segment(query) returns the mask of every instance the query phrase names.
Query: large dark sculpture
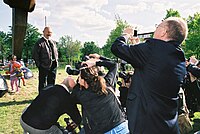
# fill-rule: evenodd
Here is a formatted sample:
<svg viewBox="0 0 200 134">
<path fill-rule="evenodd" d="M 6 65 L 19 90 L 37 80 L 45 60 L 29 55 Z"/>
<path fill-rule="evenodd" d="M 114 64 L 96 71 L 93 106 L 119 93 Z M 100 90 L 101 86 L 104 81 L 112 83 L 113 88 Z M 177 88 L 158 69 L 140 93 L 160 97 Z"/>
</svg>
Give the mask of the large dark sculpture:
<svg viewBox="0 0 200 134">
<path fill-rule="evenodd" d="M 12 9 L 12 53 L 17 56 L 18 59 L 21 59 L 23 46 L 24 40 L 25 37 L 27 24 L 28 12 L 32 12 L 34 10 L 35 6 L 35 0 L 4 0 L 4 3 L 8 4 Z"/>
</svg>

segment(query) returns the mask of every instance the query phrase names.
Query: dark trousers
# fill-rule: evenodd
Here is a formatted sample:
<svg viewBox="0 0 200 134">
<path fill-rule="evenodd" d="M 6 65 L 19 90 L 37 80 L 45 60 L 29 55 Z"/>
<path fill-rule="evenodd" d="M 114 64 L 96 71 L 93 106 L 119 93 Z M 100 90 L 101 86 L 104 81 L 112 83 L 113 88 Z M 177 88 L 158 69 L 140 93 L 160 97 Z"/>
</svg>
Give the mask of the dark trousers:
<svg viewBox="0 0 200 134">
<path fill-rule="evenodd" d="M 38 88 L 39 92 L 40 93 L 44 87 L 51 85 L 54 85 L 55 83 L 56 78 L 57 66 L 55 60 L 52 64 L 51 68 L 49 69 L 44 68 L 42 67 L 38 68 L 39 70 L 39 84 Z"/>
</svg>

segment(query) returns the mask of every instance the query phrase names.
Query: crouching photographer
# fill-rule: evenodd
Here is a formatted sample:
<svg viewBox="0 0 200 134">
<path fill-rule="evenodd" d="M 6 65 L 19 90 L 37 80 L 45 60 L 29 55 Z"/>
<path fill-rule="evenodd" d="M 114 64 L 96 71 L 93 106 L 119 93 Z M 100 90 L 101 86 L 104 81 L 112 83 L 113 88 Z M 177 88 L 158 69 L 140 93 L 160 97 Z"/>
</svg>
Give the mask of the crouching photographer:
<svg viewBox="0 0 200 134">
<path fill-rule="evenodd" d="M 24 134 L 54 134 L 62 134 L 64 133 L 60 128 L 57 122 L 60 116 L 64 114 L 68 114 L 75 123 L 77 125 L 79 125 L 81 121 L 81 117 L 78 109 L 75 103 L 71 97 L 70 95 L 71 91 L 71 88 L 74 87 L 75 82 L 74 84 L 72 77 L 67 77 L 69 78 L 64 79 L 62 83 L 61 84 L 57 84 L 53 86 L 49 86 L 43 89 L 43 93 L 42 91 L 32 102 L 23 112 L 21 116 L 20 123 L 24 131 Z M 74 125 L 70 127 L 74 128 Z"/>
<path fill-rule="evenodd" d="M 114 79 L 116 75 L 117 69 L 117 64 L 114 62 L 107 60 L 99 60 L 101 59 L 99 55 L 95 54 L 96 56 L 93 58 L 82 63 L 85 66 L 81 68 L 80 69 L 79 75 L 76 86 L 74 87 L 71 95 L 73 96 L 76 101 L 82 105 L 82 119 L 85 133 L 90 134 L 95 134 L 100 133 L 111 134 L 121 133 L 125 134 L 129 133 L 128 126 L 126 121 L 120 108 L 118 99 L 115 95 L 113 88 L 114 84 Z M 99 70 L 98 66 L 103 66 L 107 68 L 108 68 L 108 73 L 103 76 L 99 74 Z"/>
<path fill-rule="evenodd" d="M 88 57 L 90 56 L 86 55 L 82 57 L 82 61 L 77 62 L 76 64 L 75 62 L 75 68 L 73 68 L 69 65 L 66 65 L 65 67 L 65 71 L 68 73 L 66 74 L 73 75 L 78 75 L 79 73 L 79 69 L 85 65 L 81 65 L 83 64 L 81 63 L 88 60 L 93 57 Z"/>
</svg>

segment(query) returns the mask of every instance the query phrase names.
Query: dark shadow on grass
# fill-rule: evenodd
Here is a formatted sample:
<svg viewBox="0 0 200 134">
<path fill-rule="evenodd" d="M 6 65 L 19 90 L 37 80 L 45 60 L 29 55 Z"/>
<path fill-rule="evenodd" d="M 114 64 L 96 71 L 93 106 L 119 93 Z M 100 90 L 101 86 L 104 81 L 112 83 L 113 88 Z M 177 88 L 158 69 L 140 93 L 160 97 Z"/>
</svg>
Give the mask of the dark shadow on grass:
<svg viewBox="0 0 200 134">
<path fill-rule="evenodd" d="M 13 101 L 5 102 L 1 102 L 0 105 L 0 107 L 5 107 L 3 106 L 7 107 L 6 106 L 16 105 L 29 104 L 33 101 L 31 100 L 15 101 L 15 100 Z"/>
</svg>

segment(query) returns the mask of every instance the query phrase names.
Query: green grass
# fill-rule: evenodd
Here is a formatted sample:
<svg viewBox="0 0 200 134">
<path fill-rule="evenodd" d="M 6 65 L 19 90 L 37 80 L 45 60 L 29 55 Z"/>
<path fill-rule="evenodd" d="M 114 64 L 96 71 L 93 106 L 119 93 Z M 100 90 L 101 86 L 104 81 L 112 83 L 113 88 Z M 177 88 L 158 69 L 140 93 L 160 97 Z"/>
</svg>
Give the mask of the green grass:
<svg viewBox="0 0 200 134">
<path fill-rule="evenodd" d="M 37 88 L 38 84 L 38 74 L 37 69 L 32 69 L 34 76 L 34 77 L 28 80 L 26 80 L 26 86 L 21 86 L 21 90 L 19 94 L 11 94 L 7 93 L 1 98 L 0 99 L 0 134 L 21 134 L 23 133 L 19 120 L 22 112 L 25 107 L 30 104 L 33 99 L 37 96 L 38 92 Z M 192 118 L 194 130 L 189 134 L 192 134 L 198 130 L 200 130 L 200 112 L 196 112 L 194 118 Z M 60 83 L 67 75 L 64 70 L 65 69 L 58 69 L 56 83 Z M 63 118 L 67 117 L 66 113 L 65 115 L 61 116 L 58 121 L 63 126 L 65 126 L 66 125 L 63 119 Z M 10 81 L 8 80 L 7 80 L 9 88 L 10 86 Z M 1 74 L 3 73 L 1 72 L 0 72 Z"/>
<path fill-rule="evenodd" d="M 37 90 L 38 84 L 38 74 L 37 69 L 32 69 L 34 76 L 34 77 L 28 80 L 26 80 L 26 86 L 22 86 L 22 83 L 21 85 L 20 92 L 17 94 L 13 94 L 7 93 L 2 97 L 0 99 L 0 134 L 19 134 L 23 133 L 19 120 L 22 112 L 24 108 L 28 106 L 31 102 L 38 94 L 38 88 Z M 57 73 L 57 76 L 56 83 L 60 83 L 67 75 L 64 70 L 65 69 L 59 69 Z M 64 117 L 68 117 L 67 116 L 66 114 L 59 118 L 59 123 L 63 126 L 65 126 L 66 125 L 63 119 Z M 9 91 L 10 89 L 10 82 L 11 81 L 7 80 L 7 83 L 9 87 Z M 5 72 L 0 72 L 2 74 Z"/>
</svg>

